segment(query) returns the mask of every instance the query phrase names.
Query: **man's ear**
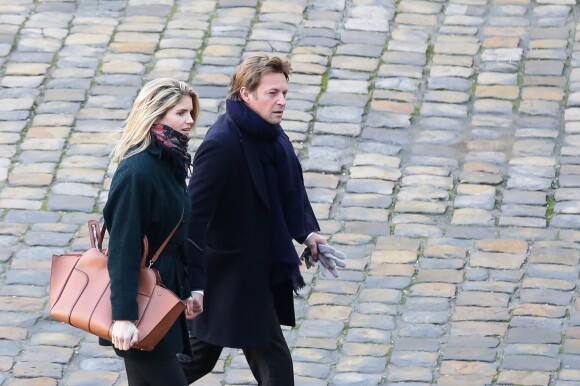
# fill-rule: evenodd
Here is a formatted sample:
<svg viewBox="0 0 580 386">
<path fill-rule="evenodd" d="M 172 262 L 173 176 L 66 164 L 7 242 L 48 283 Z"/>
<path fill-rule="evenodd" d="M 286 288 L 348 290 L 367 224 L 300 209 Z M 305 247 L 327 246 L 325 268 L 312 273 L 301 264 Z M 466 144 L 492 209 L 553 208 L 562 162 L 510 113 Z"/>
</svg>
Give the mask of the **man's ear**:
<svg viewBox="0 0 580 386">
<path fill-rule="evenodd" d="M 249 96 L 250 92 L 249 91 L 246 87 L 242 87 L 240 90 L 240 95 L 243 101 L 248 102 L 249 100 Z"/>
</svg>

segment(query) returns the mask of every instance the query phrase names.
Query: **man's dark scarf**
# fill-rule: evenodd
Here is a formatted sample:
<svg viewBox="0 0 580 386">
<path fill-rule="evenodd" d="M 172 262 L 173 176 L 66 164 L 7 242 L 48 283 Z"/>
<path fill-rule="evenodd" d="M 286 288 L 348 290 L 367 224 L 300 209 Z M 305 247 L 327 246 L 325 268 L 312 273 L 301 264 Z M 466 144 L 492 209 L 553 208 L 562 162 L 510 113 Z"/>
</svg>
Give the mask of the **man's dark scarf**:
<svg viewBox="0 0 580 386">
<path fill-rule="evenodd" d="M 302 169 L 289 139 L 279 124 L 273 125 L 266 121 L 244 103 L 240 101 L 228 100 L 226 104 L 227 112 L 246 138 L 254 141 L 263 169 L 268 191 L 272 232 L 270 250 L 270 284 L 277 284 L 291 279 L 295 289 L 302 288 L 305 284 L 299 270 L 300 262 L 291 240 L 293 238 L 302 243 L 311 231 L 319 231 L 319 227 L 305 190 L 302 173 Z M 255 235 L 257 239 L 261 235 Z"/>
</svg>

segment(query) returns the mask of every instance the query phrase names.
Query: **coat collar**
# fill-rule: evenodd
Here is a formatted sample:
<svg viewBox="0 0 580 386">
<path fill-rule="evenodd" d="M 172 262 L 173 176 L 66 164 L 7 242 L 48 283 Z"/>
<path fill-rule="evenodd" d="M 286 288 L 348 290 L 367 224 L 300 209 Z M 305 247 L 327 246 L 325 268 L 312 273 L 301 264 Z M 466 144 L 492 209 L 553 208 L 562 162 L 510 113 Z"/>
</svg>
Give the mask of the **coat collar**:
<svg viewBox="0 0 580 386">
<path fill-rule="evenodd" d="M 153 146 L 152 144 L 147 147 L 146 151 L 155 156 L 158 157 L 161 155 L 162 151 L 160 147 L 156 146 Z"/>
</svg>

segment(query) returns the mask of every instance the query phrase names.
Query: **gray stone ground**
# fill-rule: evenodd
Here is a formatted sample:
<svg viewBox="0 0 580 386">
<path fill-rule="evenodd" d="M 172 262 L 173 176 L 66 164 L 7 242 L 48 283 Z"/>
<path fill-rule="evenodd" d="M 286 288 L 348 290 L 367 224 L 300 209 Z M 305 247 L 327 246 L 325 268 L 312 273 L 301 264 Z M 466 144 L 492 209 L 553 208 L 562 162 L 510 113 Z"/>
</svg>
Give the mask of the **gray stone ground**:
<svg viewBox="0 0 580 386">
<path fill-rule="evenodd" d="M 120 360 L 93 338 L 47 317 L 47 290 L 51 255 L 88 246 L 86 220 L 99 217 L 114 167 L 108 161 L 112 130 L 119 127 L 139 88 L 146 80 L 167 75 L 191 82 L 200 95 L 203 109 L 192 152 L 223 107 L 230 76 L 243 56 L 264 51 L 291 58 L 294 70 L 284 125 L 302 159 L 306 185 L 324 231 L 335 245 L 349 254 L 348 268 L 338 280 L 321 278 L 312 270 L 304 272 L 309 285 L 296 300 L 299 325 L 285 332 L 293 353 L 297 385 L 474 385 L 580 385 L 580 305 L 576 302 L 579 265 L 580 209 L 580 14 L 575 0 L 218 0 L 4 0 L 0 1 L 0 359 L 1 386 L 55 385 L 127 385 Z M 242 354 L 228 349 L 213 372 L 200 385 L 254 384 Z"/>
</svg>

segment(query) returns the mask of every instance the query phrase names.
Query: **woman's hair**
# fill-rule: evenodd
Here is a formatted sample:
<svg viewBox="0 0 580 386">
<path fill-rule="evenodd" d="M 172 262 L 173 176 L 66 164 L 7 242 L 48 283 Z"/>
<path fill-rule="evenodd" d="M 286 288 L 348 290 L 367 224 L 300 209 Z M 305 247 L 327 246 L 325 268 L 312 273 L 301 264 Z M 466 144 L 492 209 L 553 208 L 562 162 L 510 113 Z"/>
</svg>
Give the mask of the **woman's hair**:
<svg viewBox="0 0 580 386">
<path fill-rule="evenodd" d="M 111 153 L 110 157 L 113 161 L 118 162 L 144 150 L 151 144 L 150 129 L 155 122 L 163 118 L 167 111 L 174 107 L 180 101 L 182 97 L 188 96 L 192 98 L 193 108 L 191 115 L 195 125 L 199 112 L 199 101 L 197 95 L 191 87 L 185 82 L 167 78 L 160 78 L 148 82 L 140 91 L 135 100 L 127 118 L 122 127 L 121 132 L 121 136 Z"/>
<path fill-rule="evenodd" d="M 227 99 L 242 101 L 240 90 L 245 87 L 251 92 L 255 91 L 259 85 L 262 75 L 269 73 L 282 73 L 288 81 L 291 70 L 290 62 L 274 56 L 271 58 L 264 54 L 259 54 L 245 59 L 237 68 L 233 76 L 231 85 Z"/>
</svg>

